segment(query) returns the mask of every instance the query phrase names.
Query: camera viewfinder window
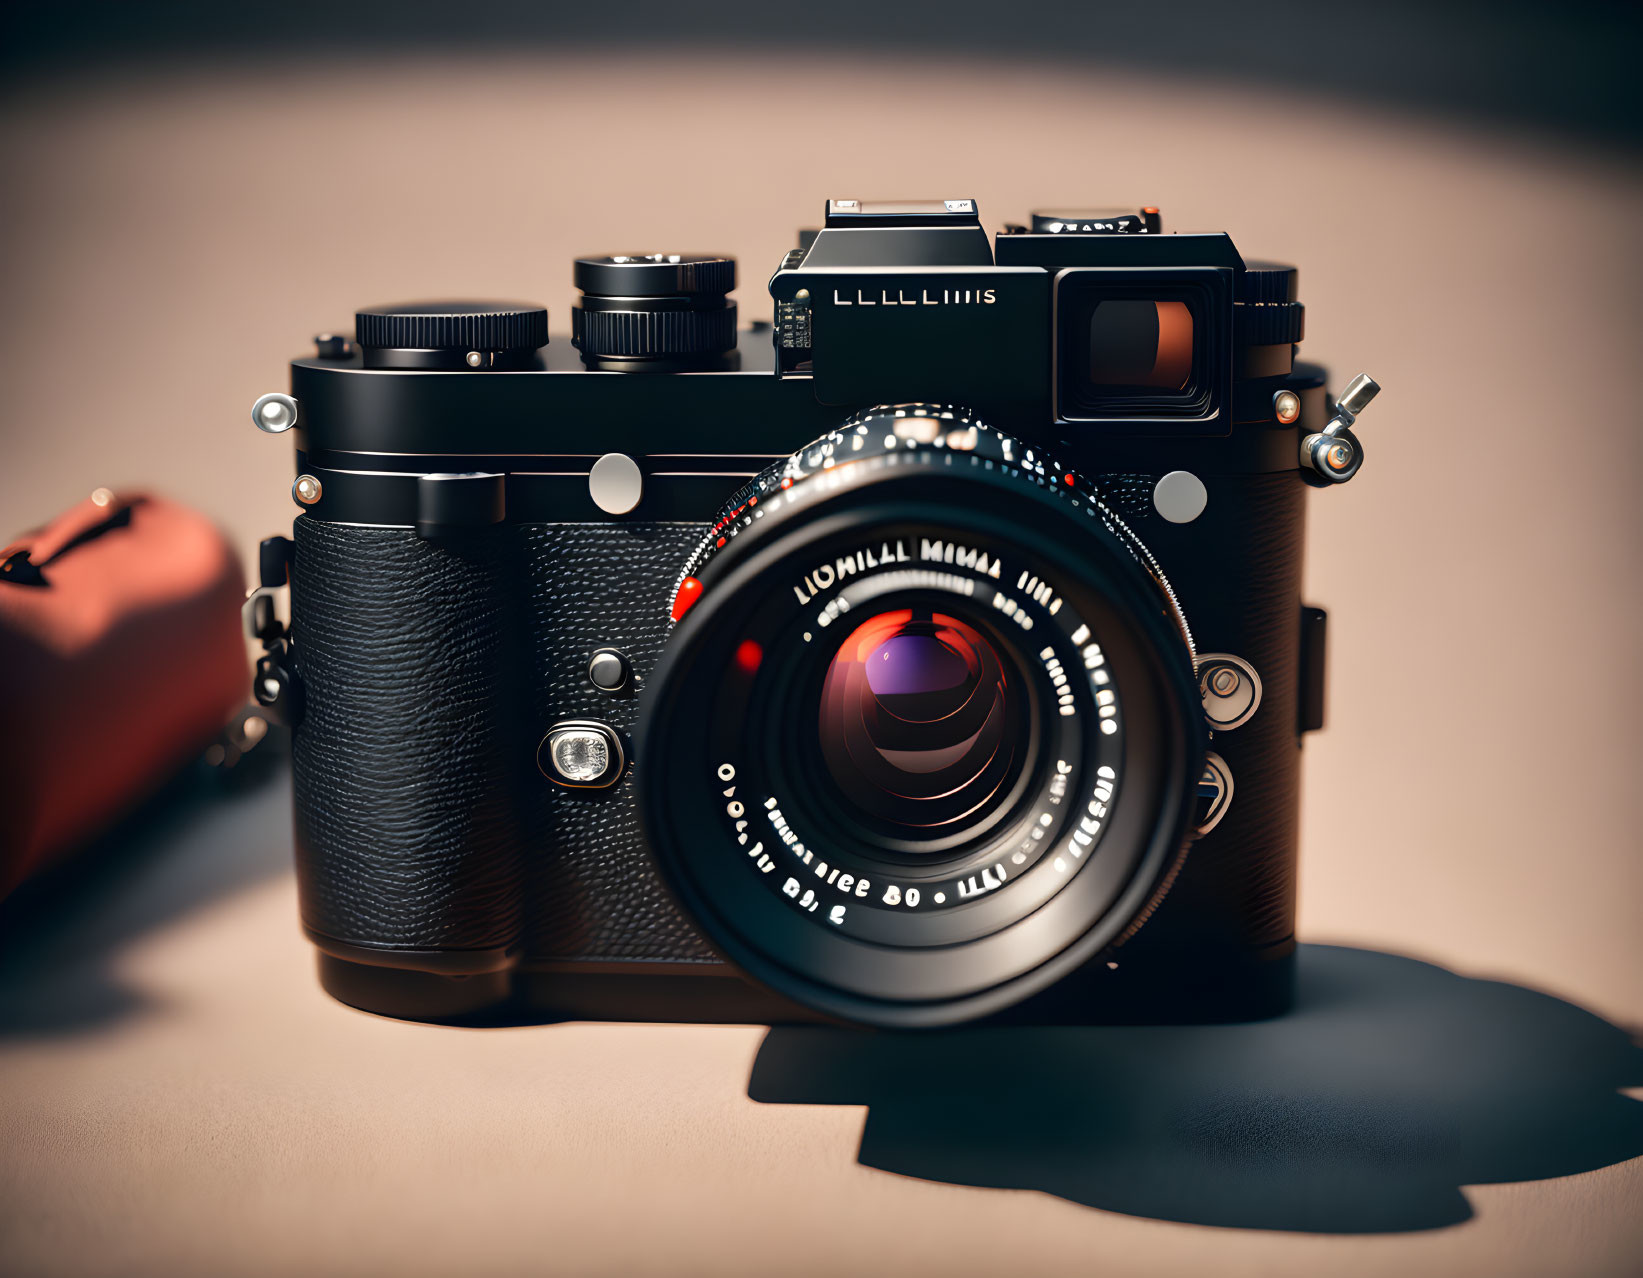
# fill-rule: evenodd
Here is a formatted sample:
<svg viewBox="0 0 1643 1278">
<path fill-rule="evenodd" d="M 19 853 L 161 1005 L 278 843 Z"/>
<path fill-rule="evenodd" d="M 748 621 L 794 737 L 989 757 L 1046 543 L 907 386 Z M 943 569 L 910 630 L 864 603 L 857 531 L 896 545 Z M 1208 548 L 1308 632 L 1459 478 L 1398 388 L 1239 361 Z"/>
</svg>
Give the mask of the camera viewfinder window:
<svg viewBox="0 0 1643 1278">
<path fill-rule="evenodd" d="M 1142 392 L 1153 389 L 1178 392 L 1185 389 L 1193 374 L 1194 324 L 1191 310 L 1184 302 L 1115 298 L 1096 302 L 1089 321 L 1089 382 L 1102 387 Z"/>
<path fill-rule="evenodd" d="M 1057 283 L 1057 415 L 1075 421 L 1154 419 L 1190 422 L 1212 416 L 1217 410 L 1226 357 L 1220 352 L 1227 330 L 1218 301 L 1225 294 L 1216 282 L 1197 279 L 1121 278 L 1114 272 L 1073 270 Z"/>
</svg>

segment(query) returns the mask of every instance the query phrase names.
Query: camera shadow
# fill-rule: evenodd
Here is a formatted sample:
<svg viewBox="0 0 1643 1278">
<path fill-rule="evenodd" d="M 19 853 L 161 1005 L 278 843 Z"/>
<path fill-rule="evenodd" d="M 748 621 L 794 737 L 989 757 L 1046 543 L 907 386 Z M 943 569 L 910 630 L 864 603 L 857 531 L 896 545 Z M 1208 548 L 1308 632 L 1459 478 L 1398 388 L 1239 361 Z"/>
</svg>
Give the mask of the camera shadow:
<svg viewBox="0 0 1643 1278">
<path fill-rule="evenodd" d="M 107 1026 L 143 1009 L 144 999 L 118 976 L 116 957 L 128 943 L 224 896 L 290 871 L 288 742 L 278 729 L 271 739 L 229 773 L 196 761 L 182 768 L 162 788 L 95 841 L 21 885 L 0 903 L 0 1040 L 66 1035 Z"/>
<path fill-rule="evenodd" d="M 1226 1227 L 1328 1233 L 1397 1232 L 1441 1228 L 1471 1217 L 1462 1186 L 1557 1177 L 1607 1166 L 1643 1154 L 1643 1106 L 1617 1089 L 1643 1085 L 1643 1051 L 1622 1029 L 1560 999 L 1513 984 L 1468 978 L 1412 958 L 1353 947 L 1301 946 L 1297 1008 L 1282 1019 L 1239 1025 L 968 1030 L 913 1036 L 819 1027 L 773 1028 L 756 1056 L 748 1095 L 764 1103 L 867 1105 L 859 1155 L 861 1164 L 904 1175 L 974 1186 L 1037 1190 L 1088 1206 L 1142 1217 Z"/>
</svg>

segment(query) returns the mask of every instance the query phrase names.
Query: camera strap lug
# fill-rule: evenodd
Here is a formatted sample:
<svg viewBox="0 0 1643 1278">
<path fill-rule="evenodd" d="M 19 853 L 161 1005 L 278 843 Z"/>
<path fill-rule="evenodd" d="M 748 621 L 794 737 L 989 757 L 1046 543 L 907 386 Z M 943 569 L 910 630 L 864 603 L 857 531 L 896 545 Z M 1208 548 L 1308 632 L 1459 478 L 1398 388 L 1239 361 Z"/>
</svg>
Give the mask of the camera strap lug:
<svg viewBox="0 0 1643 1278">
<path fill-rule="evenodd" d="M 259 545 L 259 586 L 249 592 L 241 613 L 247 637 L 264 645 L 264 656 L 257 661 L 253 681 L 253 696 L 271 723 L 293 728 L 302 713 L 303 689 L 290 659 L 289 582 L 294 545 L 288 538 L 277 536 L 264 539 Z M 286 617 L 281 616 L 280 595 L 286 594 Z"/>
<path fill-rule="evenodd" d="M 259 586 L 248 593 L 242 612 L 242 618 L 248 639 L 263 643 L 265 648 L 288 635 L 288 624 L 280 615 L 279 595 L 288 585 L 293 543 L 282 535 L 263 539 L 259 546 Z"/>
<path fill-rule="evenodd" d="M 1334 415 L 1323 431 L 1307 435 L 1300 443 L 1300 464 L 1328 483 L 1342 483 L 1352 478 L 1361 467 L 1364 456 L 1362 446 L 1351 429 L 1364 409 L 1381 390 L 1379 384 L 1362 372 L 1352 380 L 1336 402 Z"/>
</svg>

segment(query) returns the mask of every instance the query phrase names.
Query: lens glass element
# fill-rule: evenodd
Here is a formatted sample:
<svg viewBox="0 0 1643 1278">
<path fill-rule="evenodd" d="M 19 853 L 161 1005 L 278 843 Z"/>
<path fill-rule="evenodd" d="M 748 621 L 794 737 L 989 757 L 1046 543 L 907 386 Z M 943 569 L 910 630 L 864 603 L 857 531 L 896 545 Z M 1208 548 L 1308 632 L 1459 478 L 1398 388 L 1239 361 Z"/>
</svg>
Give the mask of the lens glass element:
<svg viewBox="0 0 1643 1278">
<path fill-rule="evenodd" d="M 992 643 L 976 628 L 950 615 L 924 608 L 882 612 L 855 628 L 833 656 L 822 685 L 818 722 L 819 742 L 827 770 L 841 797 L 869 824 L 894 827 L 900 833 L 936 832 L 977 812 L 1003 790 L 1024 750 L 1026 696 L 1007 671 Z"/>
</svg>

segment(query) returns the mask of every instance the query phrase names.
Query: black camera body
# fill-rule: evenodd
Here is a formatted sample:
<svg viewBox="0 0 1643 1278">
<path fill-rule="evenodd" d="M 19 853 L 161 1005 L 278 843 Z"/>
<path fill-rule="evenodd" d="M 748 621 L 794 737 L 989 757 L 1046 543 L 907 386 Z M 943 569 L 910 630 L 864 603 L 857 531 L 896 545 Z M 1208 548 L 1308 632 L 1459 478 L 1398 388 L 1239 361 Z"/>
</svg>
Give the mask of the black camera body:
<svg viewBox="0 0 1643 1278">
<path fill-rule="evenodd" d="M 837 201 L 771 278 L 775 323 L 737 328 L 731 259 L 664 255 L 579 261 L 573 343 L 548 342 L 546 312 L 526 305 L 440 304 L 360 312 L 355 343 L 328 336 L 252 414 L 263 430 L 297 430 L 294 538 L 270 540 L 248 617 L 267 647 L 255 691 L 293 724 L 296 853 L 303 922 L 332 995 L 368 1010 L 408 1017 L 780 1021 L 825 1017 L 900 1028 L 978 1020 L 1081 1023 L 1255 1018 L 1287 1007 L 1293 963 L 1299 746 L 1323 715 L 1324 614 L 1300 600 L 1306 492 L 1355 474 L 1363 454 L 1350 426 L 1376 387 L 1363 377 L 1336 404 L 1319 369 L 1294 362 L 1302 315 L 1293 268 L 1244 262 L 1225 234 L 1162 234 L 1156 211 L 1042 214 L 989 240 L 969 200 L 889 204 Z M 289 573 L 289 627 L 272 604 Z"/>
</svg>

